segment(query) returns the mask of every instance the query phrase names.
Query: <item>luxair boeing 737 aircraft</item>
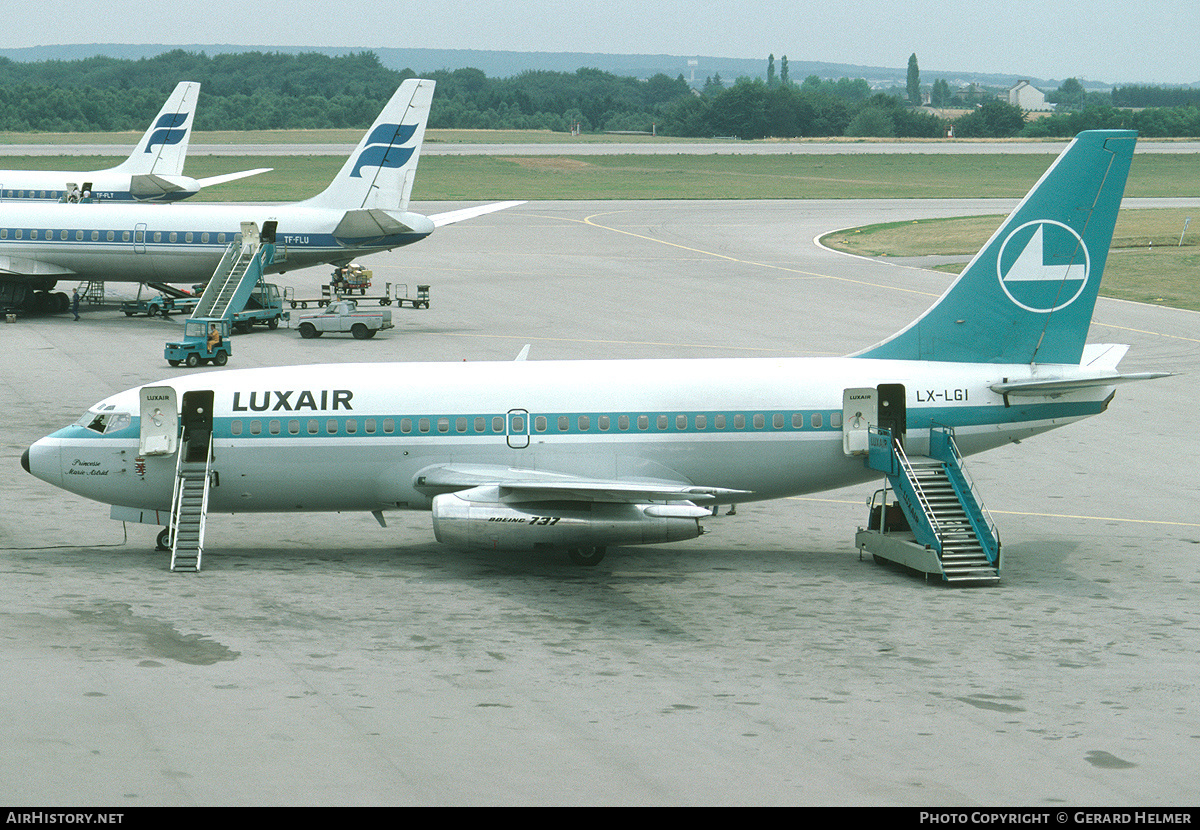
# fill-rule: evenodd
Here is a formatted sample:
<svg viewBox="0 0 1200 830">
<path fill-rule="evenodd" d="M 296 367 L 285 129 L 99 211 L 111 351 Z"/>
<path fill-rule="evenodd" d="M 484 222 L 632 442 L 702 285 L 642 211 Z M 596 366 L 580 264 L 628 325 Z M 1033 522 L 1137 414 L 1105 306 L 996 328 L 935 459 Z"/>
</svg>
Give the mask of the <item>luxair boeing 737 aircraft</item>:
<svg viewBox="0 0 1200 830">
<path fill-rule="evenodd" d="M 58 280 L 193 283 L 208 280 L 244 221 L 277 221 L 276 259 L 267 272 L 278 273 L 320 264 L 345 264 L 359 256 L 404 246 L 422 240 L 437 227 L 516 204 L 511 202 L 482 206 L 428 217 L 407 211 L 434 87 L 432 80 L 411 79 L 403 82 L 331 184 L 323 192 L 308 200 L 285 204 L 182 204 L 170 206 L 131 204 L 0 203 L 0 300 L 20 306 L 33 291 L 49 291 Z M 53 308 L 54 302 L 42 302 L 41 308 Z"/>
<path fill-rule="evenodd" d="M 585 564 L 598 561 L 607 546 L 696 538 L 709 505 L 778 498 L 842 487 L 879 477 L 863 458 L 871 428 L 885 428 L 913 454 L 929 448 L 932 428 L 950 427 L 963 454 L 976 453 L 1102 413 L 1120 383 L 1162 375 L 1123 375 L 1115 368 L 1127 347 L 1084 345 L 1137 137 L 1131 131 L 1096 131 L 1079 134 L 936 304 L 895 336 L 849 357 L 319 365 L 190 374 L 116 394 L 92 406 L 78 422 L 36 442 L 23 454 L 23 468 L 49 483 L 112 506 L 113 518 L 160 522 L 187 502 L 171 495 L 192 466 L 206 482 L 206 512 L 370 511 L 383 523 L 386 510 L 428 508 L 439 541 L 494 550 L 560 546 Z"/>
<path fill-rule="evenodd" d="M 176 87 L 127 160 L 116 167 L 92 172 L 0 170 L 0 200 L 56 202 L 70 198 L 88 198 L 103 202 L 178 201 L 195 195 L 204 187 L 219 184 L 269 171 L 263 168 L 199 179 L 182 175 L 200 87 L 198 82 L 181 82 Z"/>
</svg>

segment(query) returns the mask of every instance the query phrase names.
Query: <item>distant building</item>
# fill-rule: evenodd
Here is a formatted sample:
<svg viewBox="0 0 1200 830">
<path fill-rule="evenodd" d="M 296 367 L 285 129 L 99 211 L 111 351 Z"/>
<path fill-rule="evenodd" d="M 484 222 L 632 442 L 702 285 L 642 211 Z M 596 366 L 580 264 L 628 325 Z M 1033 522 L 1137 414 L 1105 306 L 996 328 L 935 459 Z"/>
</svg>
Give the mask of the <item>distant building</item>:
<svg viewBox="0 0 1200 830">
<path fill-rule="evenodd" d="M 1028 112 L 1047 111 L 1054 109 L 1053 105 L 1047 103 L 1043 92 L 1034 87 L 1027 80 L 1021 80 L 1008 90 L 1008 103 Z"/>
</svg>

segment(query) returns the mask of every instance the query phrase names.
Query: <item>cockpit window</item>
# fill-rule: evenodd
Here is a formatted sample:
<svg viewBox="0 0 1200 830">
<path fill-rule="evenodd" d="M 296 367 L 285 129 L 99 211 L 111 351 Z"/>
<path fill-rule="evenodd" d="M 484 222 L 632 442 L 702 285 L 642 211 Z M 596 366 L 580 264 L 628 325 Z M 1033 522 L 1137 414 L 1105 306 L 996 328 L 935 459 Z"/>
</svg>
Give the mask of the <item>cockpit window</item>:
<svg viewBox="0 0 1200 830">
<path fill-rule="evenodd" d="M 105 434 L 121 430 L 129 426 L 132 420 L 130 413 L 116 412 L 103 412 L 97 413 L 87 412 L 78 423 L 95 432 Z"/>
</svg>

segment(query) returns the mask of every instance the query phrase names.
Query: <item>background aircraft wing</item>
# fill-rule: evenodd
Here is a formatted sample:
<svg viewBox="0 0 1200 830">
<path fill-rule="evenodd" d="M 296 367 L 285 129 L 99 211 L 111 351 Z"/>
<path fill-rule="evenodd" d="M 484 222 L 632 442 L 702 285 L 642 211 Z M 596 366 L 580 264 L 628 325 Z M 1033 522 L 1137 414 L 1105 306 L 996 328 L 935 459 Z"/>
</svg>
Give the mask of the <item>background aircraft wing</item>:
<svg viewBox="0 0 1200 830">
<path fill-rule="evenodd" d="M 657 501 L 702 503 L 720 501 L 736 495 L 746 495 L 747 491 L 698 486 L 682 481 L 649 480 L 641 481 L 596 479 L 543 471 L 487 465 L 437 465 L 421 470 L 416 479 L 416 488 L 431 495 L 448 492 L 471 491 L 477 500 L 516 503 L 556 500 L 561 501 L 634 503 Z"/>
<path fill-rule="evenodd" d="M 54 277 L 59 278 L 71 276 L 75 273 L 71 269 L 33 259 L 8 256 L 0 256 L 0 274 L 27 277 Z"/>
<path fill-rule="evenodd" d="M 455 223 L 519 205 L 524 204 L 524 201 L 507 201 L 457 210 L 429 216 L 434 223 L 435 227 L 439 227 Z"/>
</svg>

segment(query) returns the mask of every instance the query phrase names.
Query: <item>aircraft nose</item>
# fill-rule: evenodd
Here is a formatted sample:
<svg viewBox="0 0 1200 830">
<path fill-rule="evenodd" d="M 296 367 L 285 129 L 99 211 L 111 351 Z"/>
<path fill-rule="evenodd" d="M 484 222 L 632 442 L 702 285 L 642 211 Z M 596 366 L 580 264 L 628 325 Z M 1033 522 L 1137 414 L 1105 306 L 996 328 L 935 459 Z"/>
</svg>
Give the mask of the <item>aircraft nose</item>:
<svg viewBox="0 0 1200 830">
<path fill-rule="evenodd" d="M 59 447 L 55 441 L 48 439 L 40 439 L 22 453 L 21 465 L 24 470 L 38 478 L 53 484 L 59 485 L 61 480 L 61 471 L 59 457 Z"/>
</svg>

